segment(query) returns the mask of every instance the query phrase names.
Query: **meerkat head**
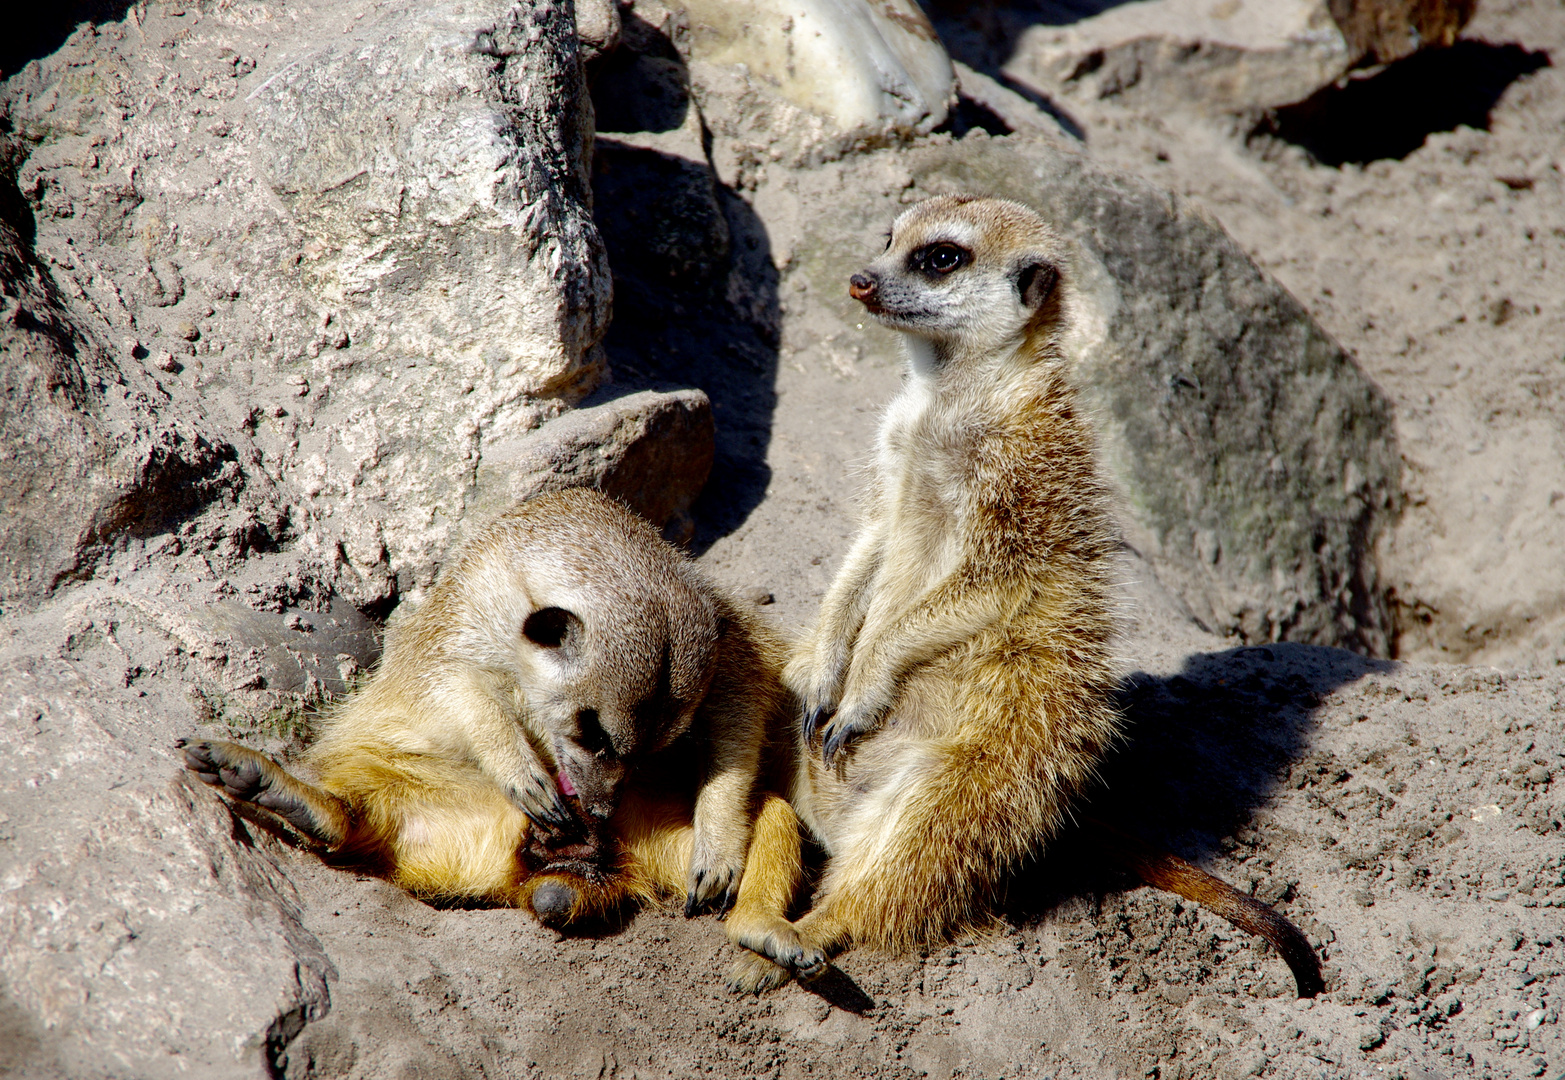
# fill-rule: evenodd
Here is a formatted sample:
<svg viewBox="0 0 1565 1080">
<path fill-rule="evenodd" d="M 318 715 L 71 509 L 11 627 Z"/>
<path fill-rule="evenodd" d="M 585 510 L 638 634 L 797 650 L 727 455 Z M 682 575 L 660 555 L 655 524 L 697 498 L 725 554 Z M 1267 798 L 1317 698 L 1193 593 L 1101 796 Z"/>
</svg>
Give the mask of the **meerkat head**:
<svg viewBox="0 0 1565 1080">
<path fill-rule="evenodd" d="M 615 810 L 623 784 L 641 758 L 664 749 L 689 730 L 710 684 L 725 624 L 715 595 L 688 563 L 663 542 L 651 525 L 596 492 L 576 490 L 533 499 L 498 521 L 469 549 L 463 602 L 451 606 L 467 613 L 457 646 L 483 667 L 504 677 L 502 683 L 547 737 L 565 794 L 576 794 L 585 813 L 604 820 Z"/>
<path fill-rule="evenodd" d="M 918 204 L 901 214 L 893 225 L 885 253 L 850 279 L 849 291 L 879 322 L 933 346 L 929 351 L 914 348 L 915 364 L 921 351 L 928 351 L 934 364 L 960 352 L 993 352 L 1016 345 L 1029 330 L 1058 317 L 1058 294 L 1065 249 L 1063 242 L 1036 214 L 1017 203 L 999 199 L 944 195 Z"/>
</svg>

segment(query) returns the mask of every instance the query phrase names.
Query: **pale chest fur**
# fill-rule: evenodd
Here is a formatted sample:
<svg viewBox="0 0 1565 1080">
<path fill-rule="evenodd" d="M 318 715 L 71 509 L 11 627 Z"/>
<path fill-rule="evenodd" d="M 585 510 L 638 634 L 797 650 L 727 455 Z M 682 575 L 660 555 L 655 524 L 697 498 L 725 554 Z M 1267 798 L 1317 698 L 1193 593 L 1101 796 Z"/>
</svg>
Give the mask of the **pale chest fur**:
<svg viewBox="0 0 1565 1080">
<path fill-rule="evenodd" d="M 970 449 L 961 438 L 952 439 L 950 418 L 936 415 L 939 405 L 922 378 L 914 377 L 889 407 L 880 431 L 875 464 L 875 518 L 881 522 L 880 566 L 871 594 L 871 616 L 894 617 L 958 567 L 964 557 L 963 540 L 965 520 L 970 513 L 968 487 L 964 482 Z"/>
</svg>

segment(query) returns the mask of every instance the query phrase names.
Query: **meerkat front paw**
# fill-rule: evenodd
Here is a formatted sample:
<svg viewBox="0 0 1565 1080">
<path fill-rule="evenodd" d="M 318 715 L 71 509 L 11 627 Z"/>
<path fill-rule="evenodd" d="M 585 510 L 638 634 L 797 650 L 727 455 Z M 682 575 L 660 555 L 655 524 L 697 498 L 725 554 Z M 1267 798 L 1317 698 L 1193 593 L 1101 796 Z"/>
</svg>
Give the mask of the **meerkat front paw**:
<svg viewBox="0 0 1565 1080">
<path fill-rule="evenodd" d="M 886 705 L 861 702 L 849 702 L 840 707 L 822 731 L 822 756 L 825 766 L 829 769 L 834 767 L 836 757 L 851 740 L 873 732 L 879 727 L 886 711 Z"/>
<path fill-rule="evenodd" d="M 554 780 L 547 772 L 537 769 L 505 785 L 506 794 L 511 803 L 527 815 L 533 823 L 548 831 L 555 832 L 569 829 L 577 824 L 576 816 L 569 807 Z"/>
<path fill-rule="evenodd" d="M 845 660 L 818 657 L 812 653 L 802 653 L 788 663 L 783 671 L 783 682 L 798 698 L 802 704 L 802 733 L 806 746 L 810 744 L 821 725 L 835 714 L 841 694 L 846 666 Z"/>
<path fill-rule="evenodd" d="M 727 914 L 734 906 L 744 865 L 744 853 L 742 847 L 737 853 L 731 852 L 725 853 L 708 850 L 698 837 L 687 880 L 687 894 L 684 913 L 687 918 L 709 909 L 721 916 Z"/>
</svg>

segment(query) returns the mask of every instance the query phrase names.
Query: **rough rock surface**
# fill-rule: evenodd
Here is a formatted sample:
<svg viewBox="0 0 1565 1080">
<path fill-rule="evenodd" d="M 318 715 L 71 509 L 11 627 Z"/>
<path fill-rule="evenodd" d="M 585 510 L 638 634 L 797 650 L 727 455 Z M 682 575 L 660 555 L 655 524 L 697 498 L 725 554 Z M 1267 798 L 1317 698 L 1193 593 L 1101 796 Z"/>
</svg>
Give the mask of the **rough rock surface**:
<svg viewBox="0 0 1565 1080">
<path fill-rule="evenodd" d="M 1046 0 L 1013 4 L 936 3 L 937 26 L 963 59 L 1069 108 L 1079 103 L 1112 98 L 1133 106 L 1251 114 L 1303 100 L 1359 66 L 1394 61 L 1427 46 L 1449 46 L 1477 8 L 1476 0 L 1144 0 L 1132 3 L 1112 2 L 1060 3 Z"/>
<path fill-rule="evenodd" d="M 668 393 L 642 391 L 599 405 L 585 404 L 507 447 L 495 447 L 480 467 L 473 515 L 482 522 L 517 502 L 542 492 L 585 485 L 606 492 L 661 528 L 675 543 L 689 540 L 695 527 L 689 513 L 711 470 L 714 453 L 714 428 L 709 398 L 699 389 Z"/>
<path fill-rule="evenodd" d="M 893 136 L 926 133 L 943 122 L 955 91 L 949 57 L 920 6 L 912 0 L 761 0 L 738 6 L 719 0 L 685 0 L 677 5 L 688 19 L 691 58 L 718 66 L 743 66 L 751 85 L 767 87 L 781 99 L 830 122 L 836 133 L 852 141 L 881 141 Z"/>
<path fill-rule="evenodd" d="M 403 590 L 426 584 L 472 489 L 477 464 L 490 442 L 513 440 L 592 388 L 603 373 L 597 343 L 608 321 L 609 279 L 590 209 L 587 171 L 592 122 L 566 7 L 492 2 L 274 11 L 262 5 L 149 6 L 98 33 L 88 24 L 57 51 L 7 81 L 6 107 L 20 164 L 16 178 L 37 226 L 33 246 L 67 295 L 82 329 L 220 424 L 254 439 L 263 474 L 290 487 L 290 528 L 329 550 L 343 541 L 344 518 L 376 521 L 386 564 L 351 567 L 366 583 L 345 585 L 361 603 L 388 599 L 369 592 L 399 574 Z"/>
<path fill-rule="evenodd" d="M 305 414 L 288 369 L 233 343 L 263 316 L 313 342 L 315 323 L 202 296 L 198 268 L 246 257 L 232 235 L 201 232 L 215 194 L 255 173 L 209 165 L 208 119 L 244 127 L 221 88 L 277 74 L 296 32 L 302 57 L 410 8 L 149 5 L 78 36 L 6 85 L 64 124 L 7 151 L 25 197 L 11 197 L 5 340 L 60 386 L 52 398 L 8 397 L 4 422 L 91 433 L 70 461 L 25 446 L 45 482 L 30 492 L 0 471 L 24 505 L 53 483 L 63 533 L 96 520 L 125 522 L 28 564 L 0 625 L 0 1072 L 30 1077 L 291 1076 L 811 1076 L 1552 1077 L 1565 1061 L 1560 1022 L 1565 683 L 1556 672 L 1392 663 L 1302 643 L 1256 645 L 1202 632 L 1179 595 L 1201 585 L 1127 553 L 1127 747 L 1109 763 L 1094 808 L 1279 904 L 1323 951 L 1330 992 L 1312 1005 L 1294 1003 L 1279 959 L 1214 918 L 1129 884 L 1067 836 L 1012 888 L 1005 920 L 991 937 L 900 959 L 850 952 L 822 996 L 794 986 L 762 999 L 730 997 L 720 982 L 728 957 L 718 924 L 654 910 L 596 936 L 560 939 L 513 910 L 438 910 L 286 847 L 183 781 L 171 740 L 198 731 L 291 753 L 309 722 L 297 704 L 350 684 L 374 652 L 374 616 L 418 591 L 414 562 L 400 591 L 377 503 L 300 492 L 286 442 L 350 430 L 332 408 L 348 379 L 388 410 L 417 402 L 396 380 L 436 377 L 321 344 L 320 360 L 354 360 L 312 426 L 249 407 L 263 401 Z M 711 484 L 692 508 L 693 546 L 713 573 L 789 627 L 810 618 L 853 530 L 854 466 L 900 376 L 890 339 L 855 325 L 831 275 L 857 267 L 903 199 L 982 179 L 1069 218 L 1102 318 L 1096 356 L 1136 357 L 1131 327 L 1159 346 L 1222 336 L 1227 311 L 1286 315 L 1284 298 L 1201 214 L 1216 213 L 1392 389 L 1421 543 L 1420 588 L 1505 601 L 1530 574 L 1547 624 L 1555 513 L 1551 374 L 1535 353 L 1549 335 L 1550 219 L 1559 170 L 1529 142 L 1552 123 L 1561 83 L 1553 70 L 1506 94 L 1495 133 L 1457 132 L 1387 170 L 1304 164 L 1268 143 L 1084 110 L 1095 157 L 1148 170 L 1179 199 L 1056 148 L 1060 135 L 1022 99 L 966 95 L 964 123 L 1012 137 L 920 138 L 914 146 L 798 169 L 756 142 L 771 104 L 715 66 L 690 62 L 640 2 L 624 12 L 621 49 L 594 60 L 598 112 L 647 73 L 631 41 L 653 41 L 664 110 L 625 109 L 594 157 L 595 214 L 615 271 L 616 319 L 605 340 L 622 400 L 473 443 L 461 505 L 475 515 L 494 453 L 612 476 L 598 450 L 659 415 L 704 432 L 699 398 L 634 395 L 700 385 L 716 432 Z M 158 132 L 154 158 L 127 156 L 138 177 L 189 175 L 192 188 L 156 204 L 177 235 L 114 224 L 101 167 L 122 124 Z M 1452 554 L 1491 471 L 1525 512 L 1496 517 L 1501 589 Z M 1561 50 L 1560 10 L 1523 0 L 1488 29 Z M 1427 334 L 1406 288 L 1436 257 L 1460 277 L 1417 292 L 1442 313 Z M 1414 180 L 1421 169 L 1454 186 L 1449 219 L 1425 237 L 1429 195 Z M 1442 440 L 1479 438 L 1483 476 L 1441 470 Z M 213 30 L 274 45 L 206 78 L 224 47 Z M 211 483 L 171 466 L 200 439 L 218 450 Z M 70 103 L 115 83 L 136 89 L 99 114 Z M 1283 403 L 1311 401 L 1303 365 L 1283 369 Z M 165 262 L 121 263 L 146 234 Z M 1471 396 L 1476 411 L 1447 433 L 1452 398 Z M 1425 632 L 1451 641 L 1458 602 Z M 197 338 L 144 332 L 191 318 Z M 1365 251 L 1376 229 L 1399 239 L 1397 251 Z M 1398 354 L 1378 327 L 1420 338 Z M 130 505 L 142 516 L 99 518 L 100 508 Z M 1318 344 L 1294 353 L 1341 365 Z M 296 512 L 321 497 L 332 516 Z"/>
</svg>

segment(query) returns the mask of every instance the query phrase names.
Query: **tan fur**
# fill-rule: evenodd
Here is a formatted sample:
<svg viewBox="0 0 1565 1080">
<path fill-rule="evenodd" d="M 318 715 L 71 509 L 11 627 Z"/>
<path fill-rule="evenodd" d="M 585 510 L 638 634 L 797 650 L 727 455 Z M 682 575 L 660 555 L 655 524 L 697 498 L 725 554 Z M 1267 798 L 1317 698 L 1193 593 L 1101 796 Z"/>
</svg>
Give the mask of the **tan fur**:
<svg viewBox="0 0 1565 1080">
<path fill-rule="evenodd" d="M 322 845 L 332 861 L 362 864 L 419 896 L 530 906 L 546 885 L 563 885 L 571 897 L 569 913 L 554 912 L 555 925 L 656 896 L 684 893 L 688 908 L 734 902 L 742 923 L 749 892 L 739 879 L 757 815 L 762 757 L 787 772 L 791 758 L 787 697 L 778 679 L 783 647 L 758 619 L 726 598 L 647 524 L 600 494 L 579 490 L 546 495 L 520 505 L 478 533 L 453 559 L 417 610 L 388 629 L 383 658 L 369 684 L 326 721 L 306 760 L 318 778 L 309 785 L 259 754 L 227 742 L 183 743 L 191 769 L 229 794 L 273 812 Z M 540 852 L 537 817 L 553 812 L 559 773 L 575 785 L 585 815 L 606 818 L 620 855 L 606 873 L 590 865 L 591 851 Z M 555 613 L 553 625 L 570 627 L 558 643 L 536 641 L 538 612 Z M 593 753 L 592 722 L 612 745 Z"/>
<path fill-rule="evenodd" d="M 1110 561 L 1115 541 L 1090 434 L 1067 381 L 1059 343 L 1070 316 L 1064 245 L 1034 214 L 1013 202 L 941 198 L 915 206 L 897 220 L 887 252 L 853 280 L 853 291 L 879 320 L 905 332 L 910 353 L 907 380 L 882 421 L 860 534 L 824 600 L 816 627 L 796 650 L 783 678 L 805 703 L 806 737 L 818 720 L 829 768 L 812 747 L 803 747 L 792 803 L 831 857 L 812 910 L 788 930 L 773 923 L 768 932 L 783 949 L 757 948 L 800 975 L 820 970 L 828 953 L 856 942 L 900 952 L 988 923 L 994 885 L 1051 836 L 1120 729 L 1114 707 Z M 941 241 L 966 251 L 967 262 L 944 275 L 915 263 Z M 745 974 L 753 984 L 775 981 L 778 972 L 751 960 Z M 758 843 L 751 866 L 767 857 Z"/>
<path fill-rule="evenodd" d="M 780 906 L 755 914 L 735 940 L 756 951 L 737 965 L 730 981 L 756 990 L 821 972 L 830 953 L 857 942 L 899 952 L 989 925 L 993 888 L 1049 839 L 1117 736 L 1110 562 L 1114 546 L 1107 492 L 1095 469 L 1093 442 L 1066 377 L 1060 343 L 1073 315 L 1063 245 L 1035 214 L 1014 202 L 948 196 L 918 205 L 897 219 L 886 253 L 851 281 L 850 291 L 880 320 L 906 334 L 908 381 L 883 418 L 861 532 L 826 597 L 816 627 L 795 651 L 783 678 L 806 704 L 793 804 L 831 856 L 812 911 L 789 925 Z M 1276 946 L 1296 975 L 1300 996 L 1314 996 L 1322 987 L 1318 959 L 1299 930 L 1271 909 L 1201 870 L 1097 822 L 1091 822 L 1106 853 L 1153 885 L 1194 900 Z M 794 855 L 774 833 L 756 836 L 748 874 L 771 860 L 788 869 Z M 812 754 L 814 729 L 821 723 L 821 758 Z"/>
</svg>

